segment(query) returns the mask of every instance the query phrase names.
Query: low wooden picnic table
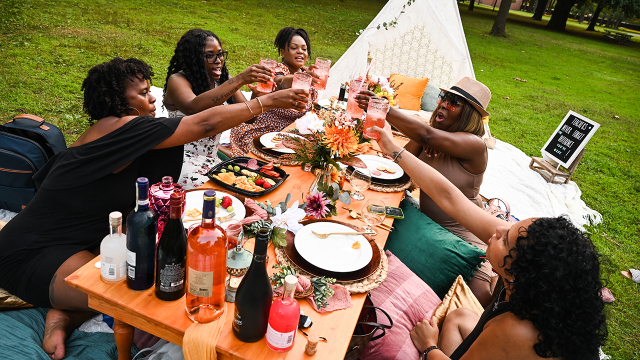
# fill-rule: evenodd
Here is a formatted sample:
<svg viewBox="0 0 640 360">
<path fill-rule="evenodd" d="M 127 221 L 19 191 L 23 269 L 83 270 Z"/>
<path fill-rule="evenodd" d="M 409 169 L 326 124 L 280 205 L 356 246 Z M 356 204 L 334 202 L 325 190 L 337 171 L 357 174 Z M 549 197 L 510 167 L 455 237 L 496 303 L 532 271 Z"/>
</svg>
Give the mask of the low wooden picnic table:
<svg viewBox="0 0 640 360">
<path fill-rule="evenodd" d="M 135 291 L 128 289 L 125 282 L 115 283 L 106 283 L 100 279 L 100 270 L 93 265 L 100 260 L 98 256 L 65 279 L 69 285 L 87 293 L 90 308 L 113 317 L 115 321 L 114 334 L 119 355 L 118 360 L 131 360 L 130 351 L 133 338 L 133 326 L 173 343 L 181 345 L 185 331 L 193 322 L 187 317 L 185 307 L 185 298 L 171 302 L 163 302 L 154 296 L 154 287 L 144 291 Z M 326 337 L 328 342 L 320 342 L 314 359 L 343 359 L 365 300 L 366 294 L 355 294 L 351 296 L 352 307 L 345 309 L 322 314 L 316 312 L 306 300 L 299 301 L 301 310 L 312 318 L 313 324 L 311 330 L 315 335 Z M 306 338 L 299 332 L 293 349 L 286 353 L 277 353 L 268 349 L 264 339 L 255 343 L 243 343 L 234 336 L 231 327 L 235 304 L 226 303 L 227 316 L 216 349 L 220 360 L 229 359 L 303 359 L 312 358 L 304 353 Z M 273 203 L 284 201 L 288 193 L 292 194 L 294 202 L 302 192 L 306 194 L 314 178 L 313 174 L 301 170 L 300 166 L 282 166 L 291 175 L 283 184 L 271 193 L 255 199 L 262 202 L 268 199 Z M 398 206 L 403 196 L 403 192 L 385 193 L 368 190 L 363 192 L 365 200 L 373 198 L 380 199 L 390 206 Z M 347 211 L 338 206 L 338 213 L 331 219 L 363 227 L 363 223 L 349 216 Z M 374 241 L 382 248 L 386 242 L 389 232 L 379 229 Z M 267 267 L 271 276 L 275 270 L 271 268 L 276 261 L 275 252 L 271 244 L 268 250 L 269 260 Z M 353 201 L 351 207 L 358 210 L 366 201 Z M 198 189 L 220 188 L 210 181 Z M 404 145 L 408 140 L 401 138 L 394 138 L 398 144 Z M 393 224 L 393 218 L 386 218 L 385 224 Z M 226 188 L 221 191 L 230 192 Z"/>
</svg>

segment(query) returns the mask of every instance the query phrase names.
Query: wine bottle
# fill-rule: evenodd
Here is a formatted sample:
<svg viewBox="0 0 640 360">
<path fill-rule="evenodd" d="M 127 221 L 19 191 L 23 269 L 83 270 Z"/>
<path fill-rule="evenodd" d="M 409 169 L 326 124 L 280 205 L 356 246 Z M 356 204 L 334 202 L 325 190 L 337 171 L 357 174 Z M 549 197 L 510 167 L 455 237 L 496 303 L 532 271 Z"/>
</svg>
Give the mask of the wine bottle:
<svg viewBox="0 0 640 360">
<path fill-rule="evenodd" d="M 184 212 L 185 200 L 185 195 L 183 187 L 173 182 L 173 178 L 170 176 L 164 176 L 161 182 L 151 185 L 149 192 L 149 207 L 158 215 L 158 239 L 160 239 L 165 226 L 169 218 L 170 197 L 176 190 L 181 194 L 183 210 Z"/>
<path fill-rule="evenodd" d="M 294 294 L 298 281 L 296 276 L 289 275 L 284 278 L 284 289 L 282 297 L 275 300 L 271 307 L 266 335 L 267 346 L 274 351 L 281 352 L 289 351 L 294 346 L 295 338 L 300 317 L 300 308 L 298 303 L 294 298 Z"/>
<path fill-rule="evenodd" d="M 205 190 L 203 198 L 202 223 L 190 231 L 187 241 L 187 284 L 186 307 L 188 317 L 195 322 L 202 323 L 207 323 L 215 320 L 225 312 L 225 283 L 227 272 L 227 239 L 225 231 L 219 225 L 215 224 L 215 212 L 216 192 L 212 190 Z"/>
<path fill-rule="evenodd" d="M 103 281 L 111 283 L 123 281 L 126 275 L 126 237 L 122 232 L 122 213 L 116 211 L 109 214 L 110 234 L 105 237 L 101 243 L 100 247 L 101 269 L 101 277 Z"/>
<path fill-rule="evenodd" d="M 180 191 L 174 191 L 170 196 L 169 218 L 159 241 L 156 254 L 156 261 L 155 294 L 159 299 L 167 301 L 173 301 L 181 298 L 185 293 L 187 237 L 181 217 L 182 213 L 182 197 Z"/>
<path fill-rule="evenodd" d="M 232 326 L 234 335 L 240 340 L 248 343 L 257 342 L 263 338 L 267 329 L 269 313 L 271 306 L 273 293 L 266 267 L 266 258 L 269 236 L 269 228 L 261 228 L 256 235 L 254 254 L 251 264 L 245 276 L 240 283 L 236 292 L 234 320 Z"/>
<path fill-rule="evenodd" d="M 126 236 L 127 240 L 127 286 L 133 290 L 145 290 L 153 286 L 154 282 L 155 257 L 157 226 L 157 216 L 149 207 L 148 195 L 149 183 L 148 178 L 140 177 L 136 183 L 136 193 L 137 201 L 136 208 L 128 215 L 126 224 L 127 232 Z"/>
</svg>

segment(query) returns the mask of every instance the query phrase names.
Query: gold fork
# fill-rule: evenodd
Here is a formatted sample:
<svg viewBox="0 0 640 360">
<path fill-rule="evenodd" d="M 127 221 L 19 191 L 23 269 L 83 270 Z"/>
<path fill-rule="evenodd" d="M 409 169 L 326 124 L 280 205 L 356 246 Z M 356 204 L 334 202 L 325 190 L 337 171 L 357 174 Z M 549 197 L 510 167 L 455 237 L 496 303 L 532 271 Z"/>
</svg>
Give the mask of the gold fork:
<svg viewBox="0 0 640 360">
<path fill-rule="evenodd" d="M 370 231 L 364 232 L 342 232 L 324 233 L 326 234 L 321 233 L 317 233 L 314 231 L 312 231 L 313 234 L 318 237 L 322 239 L 325 239 L 331 235 L 360 235 L 371 234 L 371 232 Z"/>
<path fill-rule="evenodd" d="M 221 217 L 216 217 L 216 219 L 220 221 L 222 223 L 232 220 L 235 216 L 235 212 L 233 212 L 229 214 Z M 202 217 L 188 217 L 190 218 L 184 221 L 189 222 L 200 220 L 202 220 Z"/>
</svg>

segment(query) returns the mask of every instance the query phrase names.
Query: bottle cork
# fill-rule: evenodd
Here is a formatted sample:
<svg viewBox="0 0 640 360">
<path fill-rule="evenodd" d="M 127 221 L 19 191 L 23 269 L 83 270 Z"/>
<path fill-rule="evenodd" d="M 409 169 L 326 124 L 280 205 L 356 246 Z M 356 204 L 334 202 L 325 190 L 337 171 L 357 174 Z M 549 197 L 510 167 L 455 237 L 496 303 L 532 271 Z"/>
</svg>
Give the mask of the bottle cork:
<svg viewBox="0 0 640 360">
<path fill-rule="evenodd" d="M 116 211 L 109 213 L 109 219 L 110 225 L 115 226 L 120 225 L 122 222 L 122 213 L 117 211 Z"/>
<path fill-rule="evenodd" d="M 317 351 L 317 347 L 319 340 L 320 340 L 318 336 L 313 334 L 310 334 L 307 338 L 307 343 L 305 347 L 305 353 L 308 355 L 314 355 Z"/>
<path fill-rule="evenodd" d="M 284 280 L 284 291 L 291 291 L 291 292 L 295 291 L 298 281 L 297 277 L 292 275 L 287 275 Z"/>
</svg>

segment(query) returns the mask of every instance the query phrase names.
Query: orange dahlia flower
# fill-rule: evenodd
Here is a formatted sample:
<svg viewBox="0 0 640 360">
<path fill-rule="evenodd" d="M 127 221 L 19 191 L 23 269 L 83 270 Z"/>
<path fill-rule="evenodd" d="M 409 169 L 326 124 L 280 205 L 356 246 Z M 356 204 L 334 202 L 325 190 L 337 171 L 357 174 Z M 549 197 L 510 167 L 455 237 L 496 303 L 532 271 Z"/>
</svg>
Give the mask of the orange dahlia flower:
<svg viewBox="0 0 640 360">
<path fill-rule="evenodd" d="M 351 128 L 340 128 L 336 126 L 325 126 L 325 137 L 324 144 L 328 146 L 332 154 L 336 154 L 341 157 L 347 156 L 355 152 L 358 148 L 358 140 Z"/>
</svg>

